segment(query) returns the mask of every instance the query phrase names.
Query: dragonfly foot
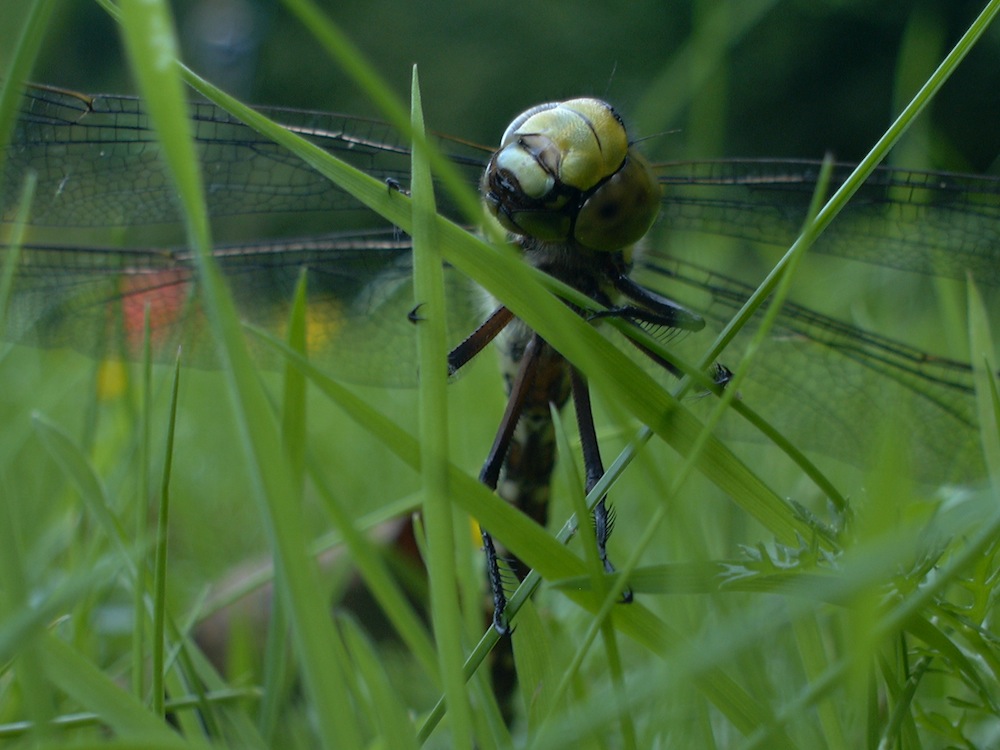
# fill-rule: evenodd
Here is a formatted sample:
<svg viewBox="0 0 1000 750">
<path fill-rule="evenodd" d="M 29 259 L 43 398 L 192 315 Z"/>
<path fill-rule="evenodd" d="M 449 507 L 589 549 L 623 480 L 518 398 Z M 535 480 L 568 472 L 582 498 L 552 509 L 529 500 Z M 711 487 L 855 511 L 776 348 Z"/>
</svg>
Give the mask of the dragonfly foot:
<svg viewBox="0 0 1000 750">
<path fill-rule="evenodd" d="M 508 636 L 513 632 L 506 614 L 506 610 L 508 602 L 504 588 L 504 576 L 492 537 L 486 531 L 481 529 L 481 536 L 486 557 L 487 567 L 487 575 L 493 598 L 494 609 L 492 621 L 494 629 L 502 636 Z"/>
</svg>

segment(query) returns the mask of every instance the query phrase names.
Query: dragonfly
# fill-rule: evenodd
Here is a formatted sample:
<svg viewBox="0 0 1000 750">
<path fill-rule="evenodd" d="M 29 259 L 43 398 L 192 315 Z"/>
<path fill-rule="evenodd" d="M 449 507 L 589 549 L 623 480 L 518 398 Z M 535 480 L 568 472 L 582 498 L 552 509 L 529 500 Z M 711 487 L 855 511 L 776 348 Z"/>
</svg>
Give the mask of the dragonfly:
<svg viewBox="0 0 1000 750">
<path fill-rule="evenodd" d="M 787 160 L 712 160 L 646 164 L 612 107 L 595 100 L 573 100 L 587 137 L 615 156 L 597 177 L 569 163 L 562 134 L 538 140 L 539 122 L 566 112 L 562 103 L 533 108 L 510 124 L 499 151 L 449 136 L 436 136 L 436 146 L 484 193 L 485 203 L 533 261 L 596 300 L 594 309 L 577 311 L 596 322 L 613 316 L 661 334 L 668 346 L 683 346 L 724 325 L 757 285 L 712 263 L 701 249 L 722 236 L 739 248 L 789 245 L 799 230 L 818 180 L 819 163 Z M 2 337 L 35 346 L 76 348 L 97 356 L 134 352 L 142 339 L 142 311 L 149 307 L 155 347 L 172 352 L 182 343 L 185 362 L 211 366 L 215 348 L 200 313 L 192 254 L 179 242 L 177 205 L 141 100 L 29 86 L 24 96 L 0 188 L 0 224 L 13 221 L 22 180 L 30 169 L 39 177 L 30 215 L 31 241 L 22 250 Z M 421 301 L 413 299 L 410 241 L 286 150 L 211 103 L 193 102 L 190 108 L 210 213 L 221 241 L 213 251 L 245 320 L 268 330 L 282 329 L 299 275 L 305 270 L 309 292 L 310 357 L 336 378 L 405 387 L 417 379 L 413 323 Z M 904 405 L 917 478 L 927 481 L 974 481 L 986 471 L 978 453 L 971 364 L 929 351 L 792 299 L 783 305 L 768 344 L 739 394 L 800 446 L 862 464 L 872 451 L 871 418 L 889 405 Z M 1000 279 L 1000 179 L 985 176 L 879 168 L 813 250 L 821 255 L 888 268 L 913 278 L 963 280 L 971 274 L 992 305 Z M 564 404 L 574 393 L 590 488 L 602 473 L 584 377 L 498 303 L 485 309 L 482 292 L 448 268 L 450 369 L 457 370 L 499 336 L 511 402 L 480 478 L 544 525 L 555 449 L 548 404 Z M 407 142 L 382 122 L 348 115 L 277 108 L 259 108 L 268 117 L 399 190 L 408 186 L 410 152 Z M 497 630 L 507 631 L 505 585 L 491 537 L 484 531 Z M 600 260 L 581 272 L 546 251 L 573 245 L 598 246 Z M 625 195 L 598 206 L 595 218 L 579 218 L 599 186 L 626 182 Z M 594 514 L 602 559 L 614 518 L 602 500 Z M 640 218 L 616 221 L 621 202 L 643 206 Z M 830 187 L 840 185 L 852 167 L 836 165 Z M 632 177 L 616 177 L 626 163 L 641 185 L 629 193 Z M 728 370 L 719 366 L 712 374 L 722 388 Z M 265 367 L 272 355 L 256 352 Z M 738 420 L 733 435 L 746 431 Z"/>
</svg>

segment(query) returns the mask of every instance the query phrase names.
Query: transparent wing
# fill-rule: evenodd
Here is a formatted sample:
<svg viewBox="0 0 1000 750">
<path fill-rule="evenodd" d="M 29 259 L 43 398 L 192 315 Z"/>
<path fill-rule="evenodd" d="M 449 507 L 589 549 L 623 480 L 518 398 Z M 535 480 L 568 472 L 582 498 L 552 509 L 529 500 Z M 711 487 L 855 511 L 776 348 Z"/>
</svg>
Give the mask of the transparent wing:
<svg viewBox="0 0 1000 750">
<path fill-rule="evenodd" d="M 978 284 L 995 286 L 1000 282 L 1000 179 L 995 177 L 881 168 L 875 171 L 831 229 L 816 242 L 813 251 L 906 271 L 961 280 L 970 272 Z M 773 160 L 733 160 L 661 164 L 657 168 L 664 195 L 660 223 L 669 230 L 726 236 L 788 248 L 800 230 L 822 166 L 818 162 Z M 832 193 L 853 170 L 853 164 L 835 166 L 828 189 Z"/>
<path fill-rule="evenodd" d="M 335 377 L 359 383 L 404 386 L 416 383 L 414 323 L 409 314 L 419 305 L 413 298 L 410 244 L 393 232 L 371 232 L 216 247 L 215 254 L 243 320 L 280 336 L 284 335 L 295 285 L 304 272 L 308 288 L 307 343 L 310 357 Z M 5 338 L 39 346 L 72 348 L 97 356 L 135 357 L 142 349 L 145 310 L 148 306 L 155 356 L 170 358 L 182 346 L 184 364 L 211 367 L 217 364 L 215 346 L 201 308 L 192 258 L 185 250 L 62 247 L 35 245 L 24 248 L 6 323 Z M 456 273 L 447 273 L 449 330 L 452 346 L 469 333 L 482 315 L 478 292 Z M 262 367 L 281 365 L 279 357 L 260 345 L 254 353 Z"/>
<path fill-rule="evenodd" d="M 335 376 L 366 382 L 408 383 L 413 381 L 412 337 L 409 247 L 403 238 L 296 158 L 208 103 L 195 103 L 192 112 L 211 214 L 216 217 L 293 217 L 276 228 L 240 219 L 233 233 L 255 238 L 216 249 L 245 319 L 273 330 L 281 330 L 295 280 L 304 269 L 310 286 L 310 349 Z M 876 408 L 910 404 L 913 430 L 927 453 L 919 468 L 938 478 L 961 474 L 974 433 L 968 367 L 816 312 L 812 306 L 789 304 L 742 394 L 745 400 L 802 443 L 856 462 L 869 454 L 867 421 Z M 32 88 L 25 98 L 0 191 L 0 220 L 9 221 L 25 170 L 36 169 L 40 180 L 31 218 L 32 226 L 100 228 L 175 223 L 178 217 L 153 137 L 138 100 Z M 78 230 L 76 246 L 34 245 L 23 254 L 5 337 L 45 345 L 68 345 L 93 353 L 134 349 L 142 309 L 149 303 L 160 349 L 182 341 L 190 361 L 212 364 L 212 346 L 200 317 L 190 261 L 184 250 L 88 244 L 88 230 Z M 762 160 L 671 163 L 658 166 L 664 193 L 662 214 L 639 278 L 721 324 L 752 288 L 740 281 L 757 273 L 745 261 L 729 269 L 706 257 L 710 237 L 727 236 L 756 245 L 787 246 L 797 234 L 818 176 L 818 163 Z M 816 246 L 814 251 L 905 271 L 960 280 L 970 271 L 996 303 L 1000 182 L 996 178 L 880 169 Z M 266 114 L 373 175 L 406 187 L 410 152 L 386 124 L 343 115 L 272 109 Z M 456 279 L 450 281 L 453 340 L 473 329 L 482 315 L 476 293 Z M 440 146 L 476 183 L 489 150 L 442 136 Z M 259 241 L 260 232 L 301 232 L 304 212 L 327 234 L 307 240 Z M 851 169 L 844 164 L 834 169 L 833 188 Z M 705 340 L 691 335 L 678 346 Z M 381 227 L 382 231 L 356 231 L 356 227 Z M 156 233 L 143 230 L 143 243 Z"/>
<path fill-rule="evenodd" d="M 31 169 L 39 176 L 30 222 L 40 236 L 65 242 L 65 227 L 79 228 L 80 245 L 40 243 L 24 248 L 4 338 L 45 346 L 69 346 L 98 356 L 134 354 L 141 336 L 143 308 L 151 306 L 157 353 L 169 357 L 183 343 L 186 363 L 211 366 L 216 359 L 199 306 L 192 260 L 185 249 L 110 245 L 124 233 L 115 227 L 166 225 L 162 234 L 144 228 L 140 240 L 179 238 L 174 226 L 179 221 L 173 191 L 160 163 L 157 143 L 138 99 L 119 96 L 92 96 L 33 86 L 26 93 L 0 188 L 0 222 L 12 219 L 23 176 Z M 207 205 L 212 217 L 239 217 L 216 235 L 255 238 L 215 248 L 244 320 L 281 333 L 294 286 L 301 272 L 308 276 L 311 354 L 336 376 L 364 383 L 409 384 L 415 380 L 412 326 L 407 315 L 418 303 L 411 297 L 409 245 L 407 239 L 291 154 L 210 103 L 191 104 L 196 141 L 206 187 Z M 266 109 L 262 112 L 370 174 L 405 189 L 409 181 L 409 151 L 388 125 L 363 118 L 301 110 Z M 472 329 L 481 313 L 475 295 L 460 279 L 450 279 L 450 326 L 455 343 Z M 476 181 L 487 150 L 442 136 L 438 144 Z M 338 231 L 304 239 L 257 241 L 260 233 L 299 231 L 304 213 L 312 213 L 310 228 L 379 227 L 383 230 Z M 271 364 L 263 350 L 257 354 L 263 365 Z M 245 222 L 247 216 L 264 216 L 263 221 Z"/>
<path fill-rule="evenodd" d="M 982 475 L 969 363 L 948 358 L 815 310 L 811 299 L 794 296 L 783 307 L 774 331 L 754 362 L 751 379 L 741 389 L 742 399 L 800 445 L 858 464 L 871 456 L 884 436 L 872 428 L 883 414 L 892 417 L 915 447 L 914 469 L 922 479 L 936 482 Z M 885 306 L 897 303 L 899 318 L 920 307 L 935 310 L 935 289 L 920 277 L 944 278 L 963 282 L 970 273 L 995 311 L 1000 277 L 998 231 L 1000 216 L 1000 180 L 988 177 L 884 169 L 878 170 L 810 251 L 909 272 L 878 288 L 850 281 L 870 276 L 822 276 L 809 287 L 828 299 L 857 300 L 866 288 Z M 759 282 L 764 269 L 742 262 L 739 251 L 715 258 L 707 237 L 730 236 L 743 251 L 762 244 L 787 249 L 799 232 L 818 177 L 819 165 L 807 161 L 746 161 L 663 164 L 660 173 L 665 192 L 660 241 L 646 256 L 641 279 L 703 312 L 716 332 L 732 317 L 755 288 L 733 276 L 744 271 Z M 723 357 L 734 368 L 753 329 L 751 325 Z M 739 437 L 755 434 L 745 423 L 731 421 L 726 432 Z M 853 167 L 838 164 L 829 190 L 836 189 Z M 851 314 L 851 306 L 843 304 L 841 314 Z"/>
<path fill-rule="evenodd" d="M 9 222 L 25 171 L 36 170 L 39 183 L 31 220 L 34 226 L 97 227 L 174 223 L 180 220 L 170 182 L 160 162 L 158 146 L 139 99 L 108 95 L 91 96 L 33 86 L 26 92 L 12 143 L 6 154 L 6 177 L 0 192 L 1 220 Z M 209 212 L 215 217 L 269 213 L 336 212 L 329 225 L 342 226 L 351 211 L 371 223 L 372 216 L 357 202 L 283 148 L 271 142 L 209 102 L 191 103 L 195 137 L 202 166 Z M 375 177 L 392 180 L 404 188 L 408 185 L 410 153 L 390 126 L 376 121 L 336 114 L 273 108 L 259 111 Z M 452 160 L 468 169 L 472 183 L 479 178 L 489 150 L 442 137 L 438 143 Z"/>
<path fill-rule="evenodd" d="M 902 342 L 844 322 L 787 300 L 770 335 L 756 355 L 749 378 L 739 387 L 739 398 L 801 447 L 859 465 L 871 459 L 886 436 L 877 429 L 888 417 L 912 447 L 914 475 L 926 482 L 961 481 L 984 473 L 974 408 L 972 375 L 969 363 L 932 355 Z M 642 277 L 684 302 L 696 303 L 709 324 L 699 345 L 688 339 L 678 344 L 700 355 L 715 334 L 733 317 L 755 288 L 691 262 L 649 260 Z M 734 415 L 728 415 L 721 432 L 731 438 L 761 441 L 756 429 Z M 752 325 L 744 328 L 722 358 L 731 369 L 736 367 L 756 327 Z"/>
</svg>

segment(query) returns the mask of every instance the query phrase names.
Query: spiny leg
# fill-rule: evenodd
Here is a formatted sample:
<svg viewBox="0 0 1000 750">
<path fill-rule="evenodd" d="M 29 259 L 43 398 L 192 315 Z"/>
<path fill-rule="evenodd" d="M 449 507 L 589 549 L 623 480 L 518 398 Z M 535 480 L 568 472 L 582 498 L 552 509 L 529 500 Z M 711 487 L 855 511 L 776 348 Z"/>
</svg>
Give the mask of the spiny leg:
<svg viewBox="0 0 1000 750">
<path fill-rule="evenodd" d="M 448 374 L 453 375 L 485 348 L 514 319 L 512 314 L 505 306 L 500 306 L 471 334 L 450 352 L 448 358 Z M 492 448 L 480 473 L 480 480 L 492 490 L 496 490 L 499 473 L 523 403 L 526 388 L 522 387 L 519 405 L 513 391 L 508 401 L 508 406 Z M 488 532 L 481 527 L 482 542 L 487 561 L 487 573 L 489 584 L 494 600 L 494 627 L 501 633 L 509 632 L 504 613 L 507 603 L 503 588 L 503 579 L 494 542 Z M 526 352 L 521 364 L 519 382 L 531 377 L 530 373 L 523 373 L 532 367 L 533 356 L 529 357 Z"/>
<path fill-rule="evenodd" d="M 570 374 L 574 406 L 576 412 L 586 477 L 586 491 L 588 494 L 604 475 L 604 469 L 601 457 L 587 381 L 577 368 L 571 366 Z M 613 528 L 614 517 L 606 503 L 606 496 L 602 496 L 594 508 L 593 513 L 596 540 L 599 556 L 605 571 L 610 573 L 615 570 L 607 556 L 607 542 Z M 632 601 L 632 592 L 626 588 L 622 594 L 623 602 Z"/>
<path fill-rule="evenodd" d="M 525 347 L 516 377 L 512 385 L 506 408 L 494 441 L 479 476 L 480 481 L 492 490 L 496 490 L 502 466 L 511 444 L 515 429 L 536 374 L 540 352 L 545 344 L 537 334 L 533 334 Z M 482 541 L 487 560 L 487 574 L 494 602 L 493 626 L 500 634 L 510 633 L 506 615 L 507 599 L 503 587 L 503 581 L 497 554 L 492 538 L 485 529 L 481 528 Z"/>
</svg>

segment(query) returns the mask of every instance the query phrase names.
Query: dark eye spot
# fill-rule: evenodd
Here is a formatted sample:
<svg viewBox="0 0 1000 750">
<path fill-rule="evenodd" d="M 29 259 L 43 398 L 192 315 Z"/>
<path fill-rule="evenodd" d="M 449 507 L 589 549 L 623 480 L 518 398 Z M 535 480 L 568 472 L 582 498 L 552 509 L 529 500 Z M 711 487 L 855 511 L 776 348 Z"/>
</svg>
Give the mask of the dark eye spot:
<svg viewBox="0 0 1000 750">
<path fill-rule="evenodd" d="M 600 208 L 600 214 L 603 219 L 611 219 L 617 216 L 621 213 L 621 207 L 619 202 L 615 201 L 604 201 Z"/>
</svg>

